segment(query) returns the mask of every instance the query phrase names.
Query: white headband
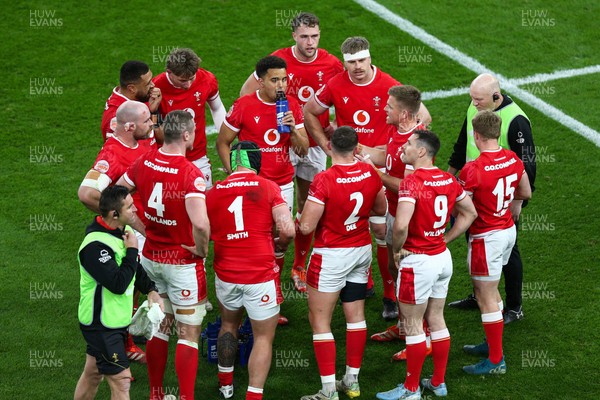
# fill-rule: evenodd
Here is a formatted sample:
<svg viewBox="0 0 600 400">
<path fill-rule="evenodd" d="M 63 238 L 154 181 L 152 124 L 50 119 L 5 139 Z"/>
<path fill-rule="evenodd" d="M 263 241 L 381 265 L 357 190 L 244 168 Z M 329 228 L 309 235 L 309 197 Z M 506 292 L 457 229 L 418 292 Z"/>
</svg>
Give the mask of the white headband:
<svg viewBox="0 0 600 400">
<path fill-rule="evenodd" d="M 354 54 L 344 53 L 343 56 L 344 61 L 351 61 L 360 59 L 364 59 L 370 57 L 370 53 L 368 49 L 364 50 L 362 50 L 355 53 Z"/>
</svg>

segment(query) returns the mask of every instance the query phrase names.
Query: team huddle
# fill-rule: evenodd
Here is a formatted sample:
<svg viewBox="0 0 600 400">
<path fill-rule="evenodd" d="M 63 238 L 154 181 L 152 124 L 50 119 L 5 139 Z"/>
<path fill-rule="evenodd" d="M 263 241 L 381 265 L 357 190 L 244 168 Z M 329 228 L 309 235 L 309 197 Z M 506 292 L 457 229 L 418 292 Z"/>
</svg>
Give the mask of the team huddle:
<svg viewBox="0 0 600 400">
<path fill-rule="evenodd" d="M 521 307 L 522 266 L 516 242 L 518 216 L 534 189 L 535 157 L 522 157 L 534 148 L 528 116 L 502 91 L 495 76 L 480 74 L 471 85 L 471 102 L 447 172 L 433 166 L 441 145 L 438 136 L 427 128 L 433 120 L 416 87 L 404 85 L 372 64 L 367 39 L 349 36 L 341 45 L 342 61 L 318 46 L 320 37 L 319 19 L 311 13 L 300 13 L 292 22 L 293 47 L 278 50 L 259 60 L 227 113 L 214 74 L 199 67 L 202 60 L 190 49 L 174 49 L 166 60 L 166 71 L 155 77 L 142 61 L 128 61 L 121 67 L 120 82 L 107 101 L 101 125 L 104 144 L 78 191 L 79 200 L 95 214 L 77 254 L 81 273 L 78 318 L 87 347 L 85 367 L 75 390 L 75 399 L 93 399 L 104 376 L 114 399 L 128 399 L 131 381 L 130 360 L 147 363 L 150 400 L 172 399 L 163 386 L 171 335 L 176 334 L 175 366 L 181 399 L 194 400 L 198 361 L 198 347 L 203 319 L 213 306 L 207 299 L 206 267 L 215 269 L 214 287 L 222 323 L 217 342 L 219 395 L 231 399 L 239 328 L 246 314 L 251 321 L 254 343 L 249 360 L 246 400 L 262 399 L 271 363 L 276 326 L 289 323 L 281 312 L 281 275 L 288 246 L 295 243 L 291 275 L 295 290 L 308 294 L 308 313 L 321 387 L 315 394 L 302 396 L 301 400 L 327 400 L 360 396 L 359 374 L 367 341 L 365 299 L 374 294 L 372 239 L 376 241 L 376 258 L 383 285 L 383 319 L 396 321 L 392 327 L 371 336 L 372 341 L 406 340 L 406 347 L 392 358 L 406 361 L 406 379 L 391 390 L 377 393 L 379 399 L 420 399 L 424 388 L 440 398 L 448 393 L 445 378 L 451 336 L 444 320 L 445 301 L 453 271 L 452 257 L 446 244 L 466 234 L 468 242 L 468 266 L 475 293 L 457 303 L 459 308 L 479 308 L 486 338 L 482 344 L 463 346 L 467 353 L 486 357 L 478 363 L 462 368 L 468 374 L 504 374 L 507 370 L 502 349 L 503 325 L 524 317 Z M 127 332 L 139 293 L 147 295 L 148 307 L 158 306 L 166 316 L 142 351 Z M 336 381 L 336 346 L 330 320 L 339 301 L 346 319 L 346 373 Z M 216 148 L 226 179 L 213 183 L 212 161 L 207 156 L 206 104 L 218 131 Z M 280 116 L 275 103 L 280 92 L 286 93 L 289 110 Z M 433 376 L 420 379 L 422 366 L 429 355 L 433 360 Z M 508 312 L 497 288 L 503 272 L 506 280 Z M 211 239 L 214 243 L 212 265 L 205 265 Z M 330 121 L 330 107 L 335 107 L 335 121 Z"/>
</svg>

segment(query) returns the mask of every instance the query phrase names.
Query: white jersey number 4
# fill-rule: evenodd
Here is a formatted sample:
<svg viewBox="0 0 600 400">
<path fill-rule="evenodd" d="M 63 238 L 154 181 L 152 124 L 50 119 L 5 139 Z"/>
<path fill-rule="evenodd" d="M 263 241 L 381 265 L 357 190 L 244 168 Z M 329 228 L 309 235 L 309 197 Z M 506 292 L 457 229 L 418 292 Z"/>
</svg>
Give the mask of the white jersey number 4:
<svg viewBox="0 0 600 400">
<path fill-rule="evenodd" d="M 152 191 L 148 200 L 148 208 L 152 208 L 156 210 L 157 217 L 163 217 L 165 209 L 163 202 L 163 186 L 162 182 L 157 182 L 154 187 Z"/>
</svg>

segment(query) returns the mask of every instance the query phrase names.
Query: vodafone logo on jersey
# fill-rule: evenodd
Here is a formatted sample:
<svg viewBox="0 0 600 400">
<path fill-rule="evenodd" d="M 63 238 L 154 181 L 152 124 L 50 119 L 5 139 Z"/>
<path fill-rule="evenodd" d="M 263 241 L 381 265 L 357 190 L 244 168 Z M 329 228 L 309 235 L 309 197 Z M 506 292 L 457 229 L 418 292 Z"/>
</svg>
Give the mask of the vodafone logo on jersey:
<svg viewBox="0 0 600 400">
<path fill-rule="evenodd" d="M 314 93 L 314 89 L 312 87 L 308 86 L 304 86 L 300 88 L 298 92 L 298 99 L 305 103 L 312 97 Z"/>
<path fill-rule="evenodd" d="M 183 298 L 186 298 L 190 296 L 191 292 L 190 290 L 185 289 L 181 291 L 181 294 Z"/>
<path fill-rule="evenodd" d="M 187 113 L 191 114 L 192 118 L 195 118 L 195 113 L 193 109 L 189 108 L 186 108 L 182 111 L 189 112 Z"/>
<path fill-rule="evenodd" d="M 366 111 L 362 110 L 359 110 L 354 113 L 353 117 L 353 121 L 356 125 L 360 126 L 364 126 L 368 124 L 370 121 L 370 116 Z"/>
<path fill-rule="evenodd" d="M 271 297 L 267 294 L 266 294 L 262 296 L 261 301 L 261 302 L 265 303 L 269 302 L 270 298 Z"/>
<path fill-rule="evenodd" d="M 264 140 L 266 144 L 273 146 L 279 143 L 280 139 L 280 133 L 275 129 L 270 129 L 265 132 L 264 136 Z"/>
</svg>

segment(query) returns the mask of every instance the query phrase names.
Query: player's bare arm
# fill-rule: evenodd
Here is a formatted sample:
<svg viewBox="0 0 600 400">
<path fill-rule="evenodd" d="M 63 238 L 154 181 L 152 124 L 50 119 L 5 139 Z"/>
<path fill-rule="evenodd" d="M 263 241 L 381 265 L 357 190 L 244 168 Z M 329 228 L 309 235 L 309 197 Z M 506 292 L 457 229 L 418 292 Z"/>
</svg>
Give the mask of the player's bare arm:
<svg viewBox="0 0 600 400">
<path fill-rule="evenodd" d="M 216 97 L 208 101 L 209 106 L 211 113 L 214 125 L 217 131 L 219 132 L 226 115 L 226 110 L 221 99 L 218 94 Z"/>
<path fill-rule="evenodd" d="M 95 170 L 90 170 L 86 175 L 81 185 L 78 190 L 78 195 L 79 199 L 87 208 L 96 213 L 99 213 L 99 203 L 101 192 L 98 188 L 99 183 L 98 180 L 102 174 Z"/>
<path fill-rule="evenodd" d="M 458 237 L 463 235 L 477 217 L 477 213 L 471 197 L 471 196 L 465 194 L 462 199 L 456 202 L 454 209 L 457 214 L 454 224 L 450 230 L 445 235 L 444 239 L 446 243 L 450 243 Z"/>
<path fill-rule="evenodd" d="M 282 121 L 284 125 L 288 125 L 290 128 L 290 137 L 291 145 L 293 150 L 297 155 L 302 157 L 308 154 L 309 143 L 307 134 L 304 128 L 297 129 L 295 125 L 295 120 L 292 111 L 288 111 L 285 115 Z"/>
<path fill-rule="evenodd" d="M 273 221 L 275 222 L 276 231 L 278 232 L 278 237 L 275 238 L 276 251 L 285 251 L 290 243 L 294 240 L 295 234 L 295 226 L 288 208 L 286 204 L 282 204 L 275 207 L 272 210 Z"/>
<path fill-rule="evenodd" d="M 192 224 L 192 231 L 196 248 L 195 254 L 200 257 L 206 257 L 208 253 L 208 246 L 210 235 L 210 226 L 206 207 L 206 203 L 204 198 L 194 196 L 186 198 L 185 202 L 186 210 Z"/>
<path fill-rule="evenodd" d="M 231 144 L 235 139 L 237 137 L 237 133 L 230 129 L 226 124 L 222 124 L 216 142 L 216 149 L 221 160 L 223 166 L 227 174 L 231 174 L 230 153 L 230 148 Z"/>
<path fill-rule="evenodd" d="M 328 148 L 328 138 L 325 134 L 322 127 L 318 116 L 324 113 L 327 109 L 318 104 L 313 97 L 305 105 L 303 109 L 304 115 L 304 122 L 313 139 L 323 150 L 330 158 L 331 154 Z"/>
<path fill-rule="evenodd" d="M 240 97 L 254 92 L 259 89 L 260 89 L 260 85 L 257 79 L 256 78 L 254 73 L 252 73 L 247 79 L 243 85 L 240 91 Z"/>
<path fill-rule="evenodd" d="M 387 202 L 385 196 L 385 192 L 383 186 L 377 194 L 375 202 L 369 214 L 372 216 L 386 217 L 385 216 L 387 209 Z M 381 240 L 385 240 L 386 232 L 386 223 L 376 223 L 370 222 L 370 227 L 375 238 Z"/>
<path fill-rule="evenodd" d="M 318 223 L 324 211 L 324 205 L 315 202 L 308 199 L 305 204 L 299 224 L 299 228 L 303 235 L 307 235 L 315 230 Z"/>
<path fill-rule="evenodd" d="M 399 201 L 393 228 L 393 239 L 392 248 L 394 256 L 394 263 L 397 269 L 400 261 L 403 256 L 402 248 L 408 236 L 408 229 L 410 221 L 414 213 L 415 207 L 414 203 L 406 201 Z"/>
<path fill-rule="evenodd" d="M 522 208 L 523 200 L 528 200 L 531 198 L 532 194 L 530 182 L 527 174 L 525 173 L 522 177 L 516 189 L 515 194 L 515 198 L 510 204 L 509 208 L 514 222 L 516 222 L 519 220 Z"/>
</svg>

